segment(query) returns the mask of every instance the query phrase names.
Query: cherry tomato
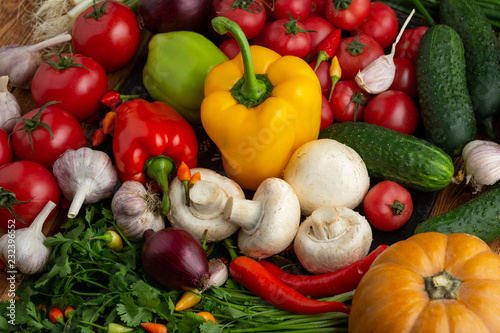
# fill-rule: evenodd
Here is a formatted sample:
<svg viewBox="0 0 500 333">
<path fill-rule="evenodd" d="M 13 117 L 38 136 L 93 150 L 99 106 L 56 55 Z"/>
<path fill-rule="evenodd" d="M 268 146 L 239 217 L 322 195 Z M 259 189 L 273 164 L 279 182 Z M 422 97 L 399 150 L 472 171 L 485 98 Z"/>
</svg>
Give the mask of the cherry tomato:
<svg viewBox="0 0 500 333">
<path fill-rule="evenodd" d="M 72 65 L 63 69 L 57 69 L 47 62 L 42 63 L 37 70 L 32 81 L 31 91 L 33 99 L 36 105 L 40 107 L 49 102 L 58 101 L 57 106 L 71 113 L 79 122 L 88 119 L 96 113 L 101 105 L 100 99 L 108 90 L 108 79 L 106 73 L 101 65 L 95 59 L 78 54 L 62 54 L 64 55 L 52 57 L 51 61 L 60 65 L 70 61 Z"/>
<path fill-rule="evenodd" d="M 413 210 L 413 203 L 411 195 L 405 188 L 393 181 L 382 181 L 373 186 L 367 193 L 364 199 L 363 204 L 365 215 L 371 225 L 378 230 L 387 231 L 392 231 L 397 229 L 404 225 L 411 217 Z"/>
<path fill-rule="evenodd" d="M 327 97 L 323 94 L 322 95 L 322 110 L 321 117 L 320 130 L 325 128 L 328 127 L 333 124 L 333 113 L 329 102 L 328 101 Z"/>
<path fill-rule="evenodd" d="M 308 56 L 313 57 L 317 52 L 316 48 L 321 41 L 322 41 L 335 30 L 335 27 L 329 22 L 325 19 L 321 17 L 317 16 L 311 16 L 303 21 L 306 30 L 313 31 L 309 33 L 311 39 L 311 43 L 312 51 Z"/>
<path fill-rule="evenodd" d="M 240 51 L 239 45 L 238 44 L 236 40 L 232 38 L 228 38 L 230 39 L 226 39 L 218 46 L 221 50 L 229 59 L 233 59 Z"/>
<path fill-rule="evenodd" d="M 369 101 L 364 110 L 364 120 L 365 122 L 374 124 L 395 130 L 409 135 L 413 134 L 419 123 L 419 111 L 414 101 L 404 92 L 396 90 L 387 90 L 375 96 Z"/>
<path fill-rule="evenodd" d="M 342 80 L 337 82 L 334 89 L 330 100 L 330 104 L 333 114 L 334 119 L 339 122 L 352 121 L 362 121 L 365 107 L 370 101 L 372 96 L 359 87 L 357 83 L 353 80 L 345 81 L 347 80 Z"/>
<path fill-rule="evenodd" d="M 342 72 L 342 80 L 353 80 L 359 71 L 360 71 L 374 60 L 385 54 L 382 46 L 371 37 L 364 34 L 357 34 L 359 35 L 347 37 L 341 40 L 337 49 L 336 53 Z"/>
<path fill-rule="evenodd" d="M 0 129 L 0 166 L 8 163 L 12 162 L 13 158 L 13 152 L 9 139 L 9 135 L 6 131 L 1 128 Z"/>
<path fill-rule="evenodd" d="M 314 16 L 318 16 L 324 18 L 325 18 L 325 15 L 326 5 L 328 1 L 326 0 L 312 0 L 311 12 L 309 16 L 311 17 Z"/>
<path fill-rule="evenodd" d="M 253 45 L 257 45 L 261 46 L 266 47 L 266 33 L 271 23 L 272 22 L 266 22 L 260 33 L 255 37 L 248 42 Z"/>
<path fill-rule="evenodd" d="M 405 58 L 394 58 L 393 60 L 396 68 L 395 75 L 393 82 L 389 89 L 390 90 L 398 90 L 404 92 L 412 98 L 416 97 L 418 92 L 417 87 L 416 70 L 415 63 Z"/>
<path fill-rule="evenodd" d="M 243 31 L 248 40 L 257 36 L 261 31 L 266 21 L 266 15 L 265 6 L 261 0 L 244 1 L 226 0 L 215 0 L 213 4 L 215 11 L 215 16 L 220 16 L 228 18 L 237 23 Z"/>
<path fill-rule="evenodd" d="M 330 91 L 332 84 L 332 80 L 330 76 L 329 69 L 330 71 L 330 63 L 327 61 L 322 61 L 316 70 L 316 74 L 319 80 L 321 87 L 322 93 L 326 95 L 328 95 Z M 309 64 L 312 69 L 315 69 L 318 60 L 314 60 Z"/>
<path fill-rule="evenodd" d="M 100 63 L 107 72 L 115 71 L 124 67 L 132 60 L 140 44 L 141 30 L 135 12 L 127 6 L 122 3 L 114 1 L 100 2 L 88 8 L 78 15 L 73 25 L 72 32 L 72 43 L 74 52 L 90 57 Z"/>
<path fill-rule="evenodd" d="M 276 20 L 283 19 L 290 19 L 290 15 L 297 20 L 302 21 L 309 17 L 312 7 L 312 0 L 274 0 L 274 6 L 273 13 Z"/>
<path fill-rule="evenodd" d="M 49 200 L 59 205 L 60 195 L 60 191 L 56 179 L 46 168 L 39 164 L 31 161 L 15 161 L 10 163 L 0 166 L 0 194 L 6 199 L 14 194 L 17 201 L 26 203 L 16 203 L 12 202 L 11 208 L 15 215 L 8 210 L 7 200 L 3 202 L 0 207 L 0 228 L 6 229 L 21 229 L 29 226 L 44 207 Z M 54 211 L 49 215 L 53 215 Z"/>
<path fill-rule="evenodd" d="M 328 0 L 326 4 L 325 18 L 331 22 L 334 26 L 346 31 L 350 31 L 360 26 L 367 17 L 370 11 L 371 0 L 354 0 L 350 1 L 340 0 Z"/>
<path fill-rule="evenodd" d="M 311 52 L 311 44 L 310 33 L 306 31 L 305 27 L 303 23 L 294 19 L 282 19 L 274 21 L 270 24 L 266 32 L 266 46 L 283 56 L 287 55 L 291 55 L 303 58 Z"/>
<path fill-rule="evenodd" d="M 350 32 L 353 36 L 358 33 L 362 33 L 368 35 L 374 39 L 384 48 L 390 46 L 395 40 L 399 31 L 399 26 L 397 17 L 395 11 L 389 6 L 381 2 L 376 1 L 371 3 L 371 8 L 367 17 L 360 26 Z"/>
<path fill-rule="evenodd" d="M 403 33 L 398 43 L 396 44 L 394 56 L 408 59 L 415 63 L 417 50 L 421 39 L 422 35 L 427 31 L 428 27 L 421 26 L 423 27 L 418 27 L 414 29 L 406 29 Z"/>
<path fill-rule="evenodd" d="M 66 111 L 53 105 L 48 105 L 41 108 L 37 108 L 26 113 L 15 125 L 11 139 L 14 152 L 17 157 L 21 160 L 28 160 L 39 163 L 49 170 L 52 170 L 52 166 L 56 159 L 68 149 L 78 149 L 86 145 L 86 137 L 83 129 L 80 124 L 73 115 Z M 46 127 L 50 128 L 50 133 L 49 131 Z"/>
</svg>

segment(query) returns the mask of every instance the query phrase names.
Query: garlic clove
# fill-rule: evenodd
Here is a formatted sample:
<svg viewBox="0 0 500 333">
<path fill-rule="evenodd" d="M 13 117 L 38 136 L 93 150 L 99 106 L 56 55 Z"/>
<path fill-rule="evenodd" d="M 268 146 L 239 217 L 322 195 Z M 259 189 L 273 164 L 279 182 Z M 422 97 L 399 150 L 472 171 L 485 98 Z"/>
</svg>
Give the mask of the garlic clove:
<svg viewBox="0 0 500 333">
<path fill-rule="evenodd" d="M 476 193 L 481 191 L 483 186 L 493 185 L 500 180 L 500 144 L 492 141 L 480 140 L 473 140 L 465 146 L 462 152 L 462 157 L 465 163 L 466 183 L 471 183 L 474 187 Z"/>
<path fill-rule="evenodd" d="M 6 133 L 10 134 L 18 120 L 12 118 L 21 117 L 21 109 L 16 98 L 8 89 L 9 77 L 7 76 L 1 76 L 0 79 L 0 126 Z"/>
<path fill-rule="evenodd" d="M 394 54 L 388 54 L 378 58 L 372 62 L 356 75 L 355 80 L 356 82 L 362 89 L 371 94 L 378 94 L 389 89 L 393 82 L 396 68 L 393 60 Z"/>
</svg>

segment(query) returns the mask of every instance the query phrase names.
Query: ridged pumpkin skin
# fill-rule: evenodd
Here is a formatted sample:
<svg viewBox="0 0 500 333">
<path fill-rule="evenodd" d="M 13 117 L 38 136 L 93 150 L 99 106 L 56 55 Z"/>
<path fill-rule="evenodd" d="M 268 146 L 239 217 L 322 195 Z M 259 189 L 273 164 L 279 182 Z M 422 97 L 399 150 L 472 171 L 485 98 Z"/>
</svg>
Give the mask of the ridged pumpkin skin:
<svg viewBox="0 0 500 333">
<path fill-rule="evenodd" d="M 439 233 L 429 232 L 415 235 L 405 240 L 395 243 L 378 256 L 359 284 L 355 292 L 349 320 L 349 333 L 403 333 L 408 332 L 443 333 L 450 332 L 459 333 L 500 332 L 500 256 L 492 251 L 486 243 L 474 236 L 462 233 L 446 235 Z M 438 275 L 444 271 L 460 281 L 455 295 L 448 299 L 437 299 L 431 300 L 423 278 Z M 440 277 L 428 280 L 429 284 L 447 280 Z"/>
</svg>

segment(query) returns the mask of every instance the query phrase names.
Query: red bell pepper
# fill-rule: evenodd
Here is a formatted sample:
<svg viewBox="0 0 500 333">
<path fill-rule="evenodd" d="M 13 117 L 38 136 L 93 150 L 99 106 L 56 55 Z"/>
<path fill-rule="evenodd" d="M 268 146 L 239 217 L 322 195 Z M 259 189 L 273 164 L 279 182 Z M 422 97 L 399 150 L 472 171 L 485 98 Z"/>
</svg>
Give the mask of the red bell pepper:
<svg viewBox="0 0 500 333">
<path fill-rule="evenodd" d="M 113 143 L 113 153 L 120 181 L 134 180 L 144 184 L 149 180 L 154 180 L 159 184 L 164 194 L 164 202 L 162 208 L 164 213 L 168 212 L 168 182 L 175 174 L 176 167 L 183 162 L 191 169 L 197 166 L 198 143 L 196 134 L 192 126 L 174 109 L 166 103 L 159 101 L 151 103 L 142 99 L 134 99 L 119 105 L 116 109 Z"/>
</svg>

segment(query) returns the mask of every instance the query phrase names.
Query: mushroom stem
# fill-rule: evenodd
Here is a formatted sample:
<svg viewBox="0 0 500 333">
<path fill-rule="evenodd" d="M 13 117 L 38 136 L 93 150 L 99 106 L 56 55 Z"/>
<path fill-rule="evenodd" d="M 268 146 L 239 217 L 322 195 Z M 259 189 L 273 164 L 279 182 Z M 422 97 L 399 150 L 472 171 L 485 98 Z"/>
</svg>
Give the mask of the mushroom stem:
<svg viewBox="0 0 500 333">
<path fill-rule="evenodd" d="M 343 219 L 339 219 L 339 212 L 334 208 L 329 209 L 324 209 L 316 210 L 311 214 L 312 224 L 311 223 L 312 231 L 312 235 L 318 240 L 330 240 L 335 238 L 342 234 L 346 227 Z"/>
<path fill-rule="evenodd" d="M 260 224 L 262 218 L 264 205 L 262 201 L 251 200 L 241 199 L 230 197 L 227 201 L 224 209 L 223 216 L 225 219 L 241 227 L 245 232 L 249 234 L 253 234 L 258 228 Z"/>
<path fill-rule="evenodd" d="M 190 210 L 193 215 L 199 218 L 206 219 L 214 218 L 220 215 L 223 211 L 227 196 L 223 190 L 215 183 L 207 181 L 199 180 L 193 186 L 190 190 Z"/>
<path fill-rule="evenodd" d="M 67 214 L 68 218 L 72 218 L 76 217 L 87 196 L 90 192 L 91 188 L 91 184 L 89 182 L 85 182 L 80 186 L 79 186 L 75 194 L 70 206 Z"/>
</svg>

